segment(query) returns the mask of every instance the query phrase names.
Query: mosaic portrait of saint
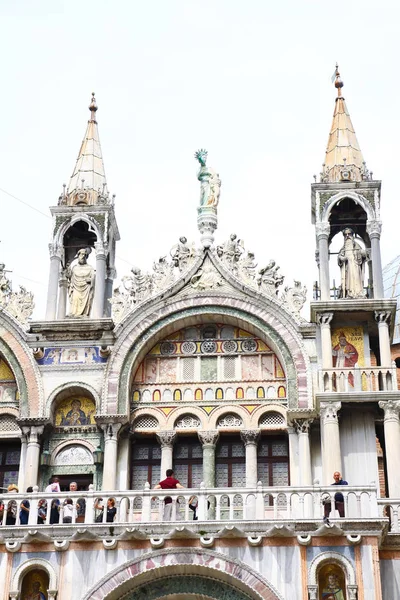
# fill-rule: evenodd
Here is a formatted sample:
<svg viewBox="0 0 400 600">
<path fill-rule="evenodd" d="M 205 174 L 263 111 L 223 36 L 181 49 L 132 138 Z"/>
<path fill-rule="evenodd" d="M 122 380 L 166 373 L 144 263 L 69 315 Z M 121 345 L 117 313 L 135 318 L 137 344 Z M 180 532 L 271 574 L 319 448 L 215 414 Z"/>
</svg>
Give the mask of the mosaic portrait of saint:
<svg viewBox="0 0 400 600">
<path fill-rule="evenodd" d="M 93 401 L 85 398 L 79 398 L 75 397 L 61 403 L 56 413 L 56 425 L 64 427 L 82 426 L 86 426 L 94 424 L 93 417 L 95 410 L 95 406 Z"/>
</svg>

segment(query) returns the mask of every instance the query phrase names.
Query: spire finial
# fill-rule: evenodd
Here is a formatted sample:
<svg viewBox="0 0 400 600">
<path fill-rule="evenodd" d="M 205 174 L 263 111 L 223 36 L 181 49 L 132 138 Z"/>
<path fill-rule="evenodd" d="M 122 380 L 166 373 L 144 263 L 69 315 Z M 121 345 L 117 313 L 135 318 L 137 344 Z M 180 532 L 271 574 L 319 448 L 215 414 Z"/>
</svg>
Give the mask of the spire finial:
<svg viewBox="0 0 400 600">
<path fill-rule="evenodd" d="M 341 89 L 343 86 L 344 85 L 340 77 L 340 74 L 338 68 L 338 63 L 336 63 L 335 76 L 335 82 L 334 84 L 338 91 L 338 97 L 341 97 Z"/>
<path fill-rule="evenodd" d="M 91 121 L 96 121 L 96 113 L 98 109 L 98 108 L 95 97 L 95 93 L 93 91 L 91 101 L 89 108 L 89 109 L 91 112 Z"/>
</svg>

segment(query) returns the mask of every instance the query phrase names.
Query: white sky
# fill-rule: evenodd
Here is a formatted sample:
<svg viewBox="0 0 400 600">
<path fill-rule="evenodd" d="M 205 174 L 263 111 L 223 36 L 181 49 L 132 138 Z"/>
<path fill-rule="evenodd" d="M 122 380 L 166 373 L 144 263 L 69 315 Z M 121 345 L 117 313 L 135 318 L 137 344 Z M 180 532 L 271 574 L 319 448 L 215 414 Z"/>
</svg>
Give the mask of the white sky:
<svg viewBox="0 0 400 600">
<path fill-rule="evenodd" d="M 382 208 L 383 225 L 382 250 L 384 264 L 399 254 L 398 233 L 399 106 L 400 6 L 396 0 L 377 3 L 369 0 L 342 3 L 290 0 L 275 2 L 264 0 L 127 0 L 7 2 L 0 2 L 0 40 L 2 91 L 0 98 L 0 187 L 49 215 L 48 206 L 56 204 L 64 182 L 69 181 L 86 127 L 91 92 L 95 90 L 99 109 L 97 115 L 109 189 L 116 194 L 116 212 L 121 235 L 117 255 L 131 263 L 117 262 L 119 277 L 128 274 L 132 264 L 150 269 L 153 261 L 168 253 L 181 234 L 199 242 L 196 220 L 199 189 L 194 151 L 203 147 L 209 150 L 209 164 L 219 172 L 222 184 L 216 240 L 219 244 L 235 231 L 245 242 L 246 249 L 254 252 L 260 267 L 274 257 L 286 276 L 285 284 L 299 278 L 310 290 L 317 275 L 314 230 L 311 224 L 310 184 L 321 169 L 333 112 L 336 92 L 330 80 L 337 60 L 345 86 L 343 91 L 367 165 L 383 183 Z M 47 287 L 51 220 L 1 193 L 0 258 L 12 272 L 13 288 L 20 283 L 34 292 L 37 306 L 34 317 L 43 319 Z"/>
</svg>

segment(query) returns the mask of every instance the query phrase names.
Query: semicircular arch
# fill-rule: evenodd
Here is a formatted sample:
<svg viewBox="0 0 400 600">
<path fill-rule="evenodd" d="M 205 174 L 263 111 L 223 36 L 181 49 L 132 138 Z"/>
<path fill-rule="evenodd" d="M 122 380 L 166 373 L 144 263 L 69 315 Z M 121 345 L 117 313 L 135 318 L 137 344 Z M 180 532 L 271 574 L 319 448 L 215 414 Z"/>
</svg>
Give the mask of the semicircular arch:
<svg viewBox="0 0 400 600">
<path fill-rule="evenodd" d="M 122 597 L 130 598 L 130 592 L 135 592 L 143 586 L 147 587 L 151 582 L 158 581 L 159 587 L 159 595 L 154 594 L 153 598 L 160 600 L 165 596 L 165 588 L 161 583 L 170 577 L 190 576 L 213 580 L 225 586 L 225 591 L 228 585 L 239 593 L 237 597 L 241 600 L 283 600 L 283 598 L 265 578 L 241 561 L 229 558 L 220 553 L 204 549 L 196 549 L 190 553 L 190 559 L 186 548 L 175 548 L 151 552 L 121 565 L 105 576 L 92 588 L 84 595 L 83 600 L 116 600 Z"/>
<path fill-rule="evenodd" d="M 85 382 L 75 381 L 77 382 L 71 381 L 72 382 L 65 383 L 58 386 L 49 394 L 46 404 L 46 416 L 51 419 L 53 419 L 55 409 L 60 401 L 75 395 L 88 395 L 95 402 L 96 408 L 96 413 L 99 411 L 101 404 L 100 396 L 93 386 Z"/>
<path fill-rule="evenodd" d="M 248 300 L 219 296 L 203 298 L 187 298 L 176 300 L 164 306 L 154 306 L 152 312 L 139 318 L 138 315 L 132 315 L 132 320 L 126 326 L 117 341 L 112 355 L 107 366 L 106 379 L 103 396 L 103 412 L 114 414 L 127 414 L 129 403 L 130 383 L 133 370 L 157 342 L 169 334 L 189 325 L 220 320 L 223 322 L 235 324 L 241 328 L 255 334 L 266 342 L 276 354 L 281 363 L 287 378 L 289 406 L 306 408 L 312 404 L 311 389 L 311 370 L 309 366 L 309 359 L 300 334 L 293 322 L 278 313 L 275 306 L 271 304 L 270 311 L 267 305 Z"/>
<path fill-rule="evenodd" d="M 22 417 L 42 416 L 44 405 L 44 395 L 42 381 L 38 366 L 31 350 L 26 343 L 23 337 L 24 333 L 22 329 L 14 323 L 14 320 L 2 311 L 1 318 L 2 322 L 0 325 L 0 354 L 9 365 L 14 375 L 17 385 L 19 393 L 19 416 Z"/>
</svg>

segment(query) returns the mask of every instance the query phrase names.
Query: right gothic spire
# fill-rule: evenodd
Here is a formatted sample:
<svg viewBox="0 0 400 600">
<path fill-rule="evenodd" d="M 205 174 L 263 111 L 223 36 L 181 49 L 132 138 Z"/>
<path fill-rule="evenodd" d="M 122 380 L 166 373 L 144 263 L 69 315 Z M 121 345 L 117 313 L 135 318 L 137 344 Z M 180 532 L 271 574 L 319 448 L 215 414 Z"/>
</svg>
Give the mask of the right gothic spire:
<svg viewBox="0 0 400 600">
<path fill-rule="evenodd" d="M 337 97 L 335 101 L 335 106 L 332 123 L 327 146 L 325 160 L 321 174 L 321 183 L 327 183 L 345 181 L 359 181 L 372 179 L 372 173 L 370 174 L 366 167 L 344 98 L 341 91 L 344 84 L 341 79 L 337 63 L 336 65 L 334 86 L 337 90 Z"/>
</svg>

